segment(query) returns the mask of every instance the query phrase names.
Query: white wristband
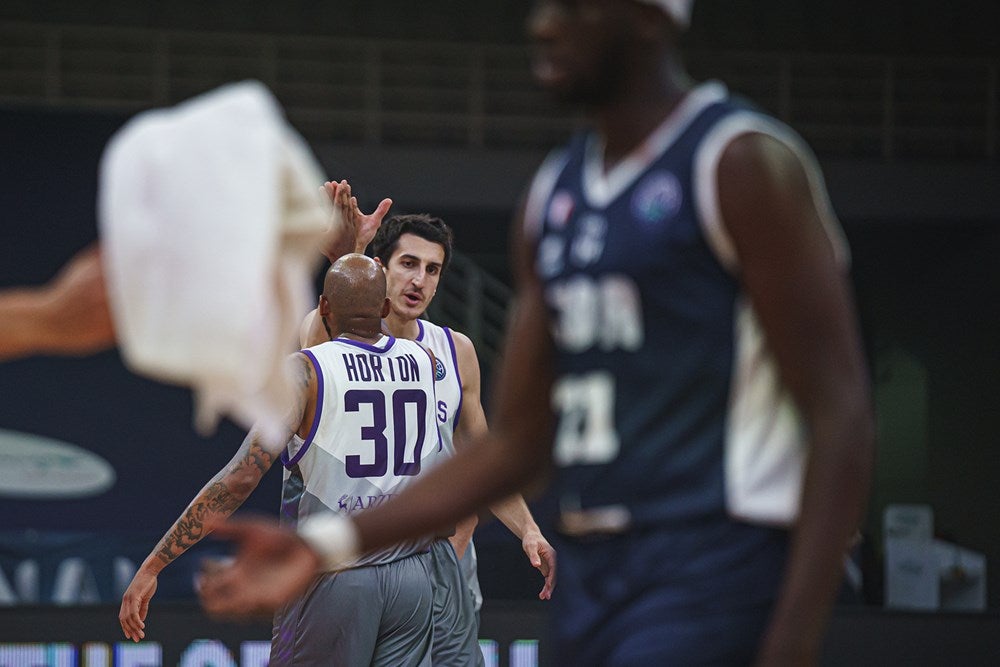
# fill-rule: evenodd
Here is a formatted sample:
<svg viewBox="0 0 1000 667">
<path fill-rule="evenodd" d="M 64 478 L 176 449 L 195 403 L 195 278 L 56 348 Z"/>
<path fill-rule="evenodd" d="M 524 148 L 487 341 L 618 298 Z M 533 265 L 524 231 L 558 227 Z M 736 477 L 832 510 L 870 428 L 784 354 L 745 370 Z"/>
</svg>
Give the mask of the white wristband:
<svg viewBox="0 0 1000 667">
<path fill-rule="evenodd" d="M 328 571 L 341 569 L 358 558 L 360 549 L 360 538 L 354 523 L 348 518 L 332 512 L 307 517 L 300 523 L 298 533 L 307 544 L 318 553 L 322 560 L 321 568 Z"/>
</svg>

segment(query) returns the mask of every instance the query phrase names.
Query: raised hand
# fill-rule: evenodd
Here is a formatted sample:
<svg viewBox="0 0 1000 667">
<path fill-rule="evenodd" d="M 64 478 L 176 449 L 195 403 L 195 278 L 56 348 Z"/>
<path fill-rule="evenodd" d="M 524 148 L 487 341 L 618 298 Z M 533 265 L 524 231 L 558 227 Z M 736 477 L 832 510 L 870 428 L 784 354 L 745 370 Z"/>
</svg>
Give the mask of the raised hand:
<svg viewBox="0 0 1000 667">
<path fill-rule="evenodd" d="M 320 189 L 330 200 L 333 205 L 333 214 L 330 227 L 322 242 L 322 252 L 332 261 L 349 252 L 357 252 L 362 253 L 373 238 L 392 204 L 392 200 L 388 198 L 383 199 L 372 213 L 366 214 L 360 210 L 356 197 L 352 196 L 350 184 L 345 179 L 338 182 L 327 181 Z"/>
</svg>

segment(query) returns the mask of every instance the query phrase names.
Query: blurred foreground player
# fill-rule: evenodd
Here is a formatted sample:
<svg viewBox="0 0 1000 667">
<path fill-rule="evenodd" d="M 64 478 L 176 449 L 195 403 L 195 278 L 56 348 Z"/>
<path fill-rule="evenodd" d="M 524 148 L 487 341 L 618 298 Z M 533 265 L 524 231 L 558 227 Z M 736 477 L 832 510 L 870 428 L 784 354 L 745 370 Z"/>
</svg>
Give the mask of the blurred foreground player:
<svg viewBox="0 0 1000 667">
<path fill-rule="evenodd" d="M 843 555 L 862 515 L 870 481 L 874 430 L 869 388 L 846 271 L 846 248 L 813 156 L 791 130 L 733 97 L 717 81 L 694 85 L 681 65 L 676 40 L 689 19 L 690 1 L 578 0 L 537 3 L 529 24 L 537 49 L 533 72 L 546 88 L 589 111 L 595 126 L 549 158 L 535 177 L 514 237 L 518 294 L 497 385 L 491 432 L 482 446 L 466 449 L 414 486 L 396 503 L 327 527 L 327 542 L 311 557 L 340 557 L 417 534 L 457 518 L 529 481 L 554 462 L 553 489 L 559 500 L 560 593 L 554 597 L 554 655 L 565 665 L 704 664 L 814 664 L 840 578 Z M 273 595 L 279 578 L 286 595 L 305 584 L 288 562 L 308 552 L 302 540 L 268 525 L 228 526 L 223 532 L 242 543 L 237 562 L 208 580 L 202 598 L 209 611 L 228 612 L 258 600 L 254 583 L 267 572 Z"/>
</svg>

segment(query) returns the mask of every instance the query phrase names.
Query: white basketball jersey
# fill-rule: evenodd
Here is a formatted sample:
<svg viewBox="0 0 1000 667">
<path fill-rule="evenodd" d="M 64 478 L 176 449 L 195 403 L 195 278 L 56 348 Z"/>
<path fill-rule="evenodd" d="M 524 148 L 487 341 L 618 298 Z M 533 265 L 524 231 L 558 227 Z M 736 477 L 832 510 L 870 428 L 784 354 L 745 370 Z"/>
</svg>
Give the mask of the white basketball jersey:
<svg viewBox="0 0 1000 667">
<path fill-rule="evenodd" d="M 282 458 L 287 470 L 282 514 L 295 522 L 315 513 L 331 511 L 349 516 L 389 501 L 445 455 L 438 430 L 434 380 L 435 372 L 429 352 L 416 342 L 384 336 L 375 345 L 340 338 L 303 350 L 317 372 L 318 390 L 315 418 L 305 441 L 295 435 Z M 353 565 L 384 564 L 426 548 L 430 539 L 400 545 L 364 556 Z"/>
<path fill-rule="evenodd" d="M 462 386 L 454 340 L 451 330 L 424 320 L 417 320 L 419 331 L 416 341 L 422 344 L 433 352 L 436 360 L 435 376 L 437 397 L 435 411 L 440 429 L 443 447 L 450 457 L 455 451 L 453 435 L 460 416 L 462 400 Z"/>
</svg>

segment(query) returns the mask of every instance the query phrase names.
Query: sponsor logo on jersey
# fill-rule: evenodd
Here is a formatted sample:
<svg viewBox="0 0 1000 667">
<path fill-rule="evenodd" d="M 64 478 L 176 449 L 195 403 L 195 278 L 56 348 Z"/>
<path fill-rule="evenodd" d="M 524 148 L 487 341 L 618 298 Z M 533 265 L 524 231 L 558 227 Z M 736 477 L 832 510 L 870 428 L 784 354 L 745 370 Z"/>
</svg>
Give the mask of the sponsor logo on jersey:
<svg viewBox="0 0 1000 667">
<path fill-rule="evenodd" d="M 638 220 L 650 224 L 658 224 L 673 218 L 680 210 L 683 198 L 680 182 L 673 173 L 665 171 L 657 171 L 646 176 L 636 188 L 631 203 L 632 213 Z"/>
<path fill-rule="evenodd" d="M 594 263 L 602 256 L 605 246 L 608 225 L 606 220 L 603 216 L 596 213 L 589 213 L 581 217 L 570 250 L 571 262 L 578 267 L 585 267 Z"/>
<path fill-rule="evenodd" d="M 446 376 L 446 368 L 443 362 L 439 358 L 435 357 L 435 381 L 442 381 Z"/>
<path fill-rule="evenodd" d="M 0 496 L 17 499 L 74 499 L 99 495 L 112 487 L 116 479 L 114 468 L 106 460 L 94 453 L 75 445 L 57 440 L 23 432 L 0 430 Z"/>
<path fill-rule="evenodd" d="M 553 229 L 559 229 L 565 226 L 569 219 L 574 209 L 574 201 L 572 195 L 564 189 L 555 193 L 552 198 L 549 206 L 548 215 L 548 220 Z"/>
<path fill-rule="evenodd" d="M 390 493 L 386 494 L 377 494 L 364 496 L 344 494 L 338 500 L 338 508 L 342 511 L 349 513 L 368 509 L 382 504 L 393 498 L 397 494 Z"/>
</svg>

